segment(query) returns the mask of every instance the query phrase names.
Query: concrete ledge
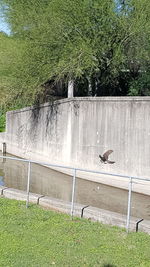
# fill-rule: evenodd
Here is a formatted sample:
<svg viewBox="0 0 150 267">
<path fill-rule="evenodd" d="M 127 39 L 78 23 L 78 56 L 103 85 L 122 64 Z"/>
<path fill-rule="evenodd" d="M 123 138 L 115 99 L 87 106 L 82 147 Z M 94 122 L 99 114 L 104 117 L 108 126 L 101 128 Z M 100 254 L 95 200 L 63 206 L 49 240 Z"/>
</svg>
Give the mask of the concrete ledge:
<svg viewBox="0 0 150 267">
<path fill-rule="evenodd" d="M 108 97 L 110 96 L 105 96 L 103 97 L 77 97 L 67 98 L 56 100 L 52 102 L 48 102 L 40 105 L 41 106 L 31 106 L 20 109 L 9 111 L 6 113 L 16 113 L 28 111 L 41 108 L 48 107 L 54 105 L 62 104 L 70 102 L 85 101 L 98 102 L 102 101 L 101 102 L 107 101 L 106 102 L 126 102 L 140 101 L 141 102 L 146 101 L 150 101 L 150 97 L 148 96 L 117 96 L 119 97 L 114 96 Z"/>
<path fill-rule="evenodd" d="M 127 216 L 122 214 L 117 213 L 93 207 L 89 207 L 84 209 L 83 217 L 90 220 L 99 222 L 101 223 L 125 228 L 126 224 Z M 39 205 L 44 207 L 47 208 L 56 210 L 65 213 L 70 214 L 71 208 L 71 203 L 69 202 L 65 202 L 61 200 L 53 198 L 48 197 L 44 197 L 39 200 Z M 144 220 L 139 226 L 139 231 L 142 231 L 147 233 L 150 234 L 150 221 L 146 220 Z M 81 217 L 81 212 L 84 205 L 79 204 L 75 203 L 74 208 L 74 216 Z M 136 223 L 139 219 L 140 218 L 131 217 L 130 220 L 130 231 L 135 231 L 136 229 Z"/>
<path fill-rule="evenodd" d="M 84 213 L 84 217 L 92 220 L 97 221 L 102 223 L 125 228 L 126 227 L 127 217 L 126 215 L 121 214 L 105 210 L 100 209 L 93 207 L 89 207 L 85 209 Z M 139 224 L 139 231 L 142 231 L 150 234 L 150 221 L 146 220 L 145 220 Z M 135 231 L 136 229 L 136 225 L 137 221 L 142 218 L 131 217 L 133 216 L 130 217 L 130 231 Z"/>
<path fill-rule="evenodd" d="M 8 188 L 3 191 L 3 196 L 10 199 L 22 200 L 26 201 L 27 197 L 27 193 L 24 191 L 19 190 L 11 188 Z M 40 196 L 41 198 L 42 196 L 42 195 L 30 193 L 29 196 L 29 202 L 31 202 L 37 204 L 38 204 Z"/>
<path fill-rule="evenodd" d="M 46 208 L 53 209 L 60 211 L 64 213 L 70 214 L 71 212 L 71 202 L 64 202 L 63 200 L 47 197 L 43 197 L 39 199 L 39 205 Z M 74 210 L 74 214 L 75 216 L 79 216 L 79 218 L 81 214 L 81 210 L 83 206 L 84 205 L 77 204 L 76 206 L 75 204 Z"/>
<path fill-rule="evenodd" d="M 87 218 L 96 221 L 106 224 L 113 225 L 113 226 L 126 227 L 126 216 L 122 214 L 117 213 L 105 210 L 93 207 L 89 207 L 85 209 L 84 214 L 84 218 Z"/>
<path fill-rule="evenodd" d="M 144 232 L 150 234 L 150 221 L 146 220 L 142 221 L 139 225 L 139 231 Z"/>
<path fill-rule="evenodd" d="M 61 200 L 53 198 L 47 197 L 43 197 L 39 199 L 39 205 L 45 208 L 53 209 L 58 210 L 65 213 L 69 213 L 69 212 L 71 208 L 71 203 L 67 202 L 66 203 Z"/>
</svg>

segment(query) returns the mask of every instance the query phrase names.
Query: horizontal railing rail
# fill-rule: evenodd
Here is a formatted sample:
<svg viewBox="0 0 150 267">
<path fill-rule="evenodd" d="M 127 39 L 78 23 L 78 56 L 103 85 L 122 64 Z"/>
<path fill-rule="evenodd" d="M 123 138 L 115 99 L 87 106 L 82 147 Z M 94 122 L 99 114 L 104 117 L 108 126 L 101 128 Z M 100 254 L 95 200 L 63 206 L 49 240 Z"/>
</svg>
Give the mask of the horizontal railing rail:
<svg viewBox="0 0 150 267">
<path fill-rule="evenodd" d="M 85 169 L 73 167 L 62 165 L 57 164 L 53 164 L 46 162 L 38 161 L 27 159 L 20 158 L 16 157 L 12 157 L 3 155 L 1 156 L 0 154 L 0 158 L 5 159 L 14 160 L 28 163 L 28 169 L 27 188 L 27 194 L 26 207 L 28 207 L 29 203 L 30 182 L 31 172 L 31 164 L 37 164 L 45 166 L 67 169 L 72 170 L 72 175 L 70 174 L 73 178 L 72 183 L 72 189 L 71 208 L 71 216 L 73 219 L 74 212 L 75 192 L 76 187 L 76 183 L 77 171 L 90 173 L 97 174 L 105 175 L 109 176 L 116 177 L 124 178 L 129 180 L 128 187 L 128 197 L 127 210 L 127 214 L 126 229 L 128 233 L 129 231 L 130 224 L 131 210 L 131 202 L 132 188 L 133 180 L 137 180 L 146 181 L 150 182 L 150 179 L 148 178 L 132 176 L 133 175 L 125 175 L 98 171 Z"/>
<path fill-rule="evenodd" d="M 48 163 L 48 162 L 37 161 L 33 160 L 20 158 L 16 157 L 2 156 L 0 156 L 0 158 L 8 159 L 13 160 L 21 161 L 25 162 L 29 162 L 31 163 L 53 167 L 68 169 L 73 170 L 84 172 L 86 172 L 105 175 L 111 176 L 124 178 L 128 179 L 133 178 L 131 179 L 137 180 L 150 181 L 150 178 L 143 177 L 139 177 L 131 175 L 126 175 L 113 173 L 97 171 L 93 170 L 86 169 L 74 167 L 62 165 Z"/>
</svg>

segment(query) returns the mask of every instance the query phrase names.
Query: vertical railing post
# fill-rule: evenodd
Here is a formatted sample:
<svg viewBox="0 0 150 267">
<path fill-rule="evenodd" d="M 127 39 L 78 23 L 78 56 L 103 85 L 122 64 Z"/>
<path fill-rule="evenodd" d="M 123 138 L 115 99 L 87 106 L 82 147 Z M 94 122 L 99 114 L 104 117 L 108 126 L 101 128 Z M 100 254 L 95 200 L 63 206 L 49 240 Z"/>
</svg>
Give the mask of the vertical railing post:
<svg viewBox="0 0 150 267">
<path fill-rule="evenodd" d="M 74 203 L 75 193 L 76 179 L 76 169 L 74 169 L 73 179 L 72 190 L 72 194 L 71 207 L 71 216 L 73 219 L 74 207 Z"/>
<path fill-rule="evenodd" d="M 131 201 L 132 187 L 132 177 L 130 177 L 129 185 L 128 200 L 128 206 L 127 215 L 127 219 L 126 230 L 128 234 L 129 231 L 130 220 L 131 206 Z"/>
<path fill-rule="evenodd" d="M 6 156 L 6 143 L 4 141 L 2 144 L 2 155 L 5 156 Z"/>
<path fill-rule="evenodd" d="M 26 208 L 28 208 L 29 204 L 29 196 L 30 184 L 31 170 L 31 163 L 29 160 L 28 165 L 28 174 L 27 187 L 27 197 L 26 204 Z"/>
</svg>

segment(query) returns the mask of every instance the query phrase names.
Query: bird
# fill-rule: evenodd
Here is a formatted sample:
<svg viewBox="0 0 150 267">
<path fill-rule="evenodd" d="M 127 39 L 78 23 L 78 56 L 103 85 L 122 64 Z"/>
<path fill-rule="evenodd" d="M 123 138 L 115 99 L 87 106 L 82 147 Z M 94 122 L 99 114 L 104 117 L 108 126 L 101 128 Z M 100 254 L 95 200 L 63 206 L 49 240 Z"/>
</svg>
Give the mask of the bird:
<svg viewBox="0 0 150 267">
<path fill-rule="evenodd" d="M 113 150 L 109 150 L 107 151 L 102 155 L 104 156 L 99 155 L 99 157 L 101 161 L 101 162 L 107 164 L 105 163 L 114 164 L 115 162 L 116 161 L 112 161 L 108 160 L 109 155 L 113 152 Z"/>
</svg>

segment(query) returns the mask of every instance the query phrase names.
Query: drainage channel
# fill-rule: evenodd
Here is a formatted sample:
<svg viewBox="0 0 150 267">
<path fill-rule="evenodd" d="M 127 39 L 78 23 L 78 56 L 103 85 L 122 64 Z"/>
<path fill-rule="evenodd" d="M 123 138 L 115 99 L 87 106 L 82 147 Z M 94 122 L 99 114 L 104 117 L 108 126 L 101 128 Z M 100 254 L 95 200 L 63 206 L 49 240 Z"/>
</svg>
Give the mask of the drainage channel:
<svg viewBox="0 0 150 267">
<path fill-rule="evenodd" d="M 79 203 L 83 206 L 81 207 L 90 206 L 114 212 L 125 215 L 127 214 L 128 191 L 114 187 L 83 179 L 77 178 L 76 182 L 75 199 L 75 203 Z M 71 202 L 72 182 L 72 177 L 68 175 L 37 164 L 32 164 L 31 169 L 31 177 L 30 192 L 33 193 L 39 194 L 42 199 L 42 196 L 46 196 L 64 201 Z M 13 188 L 25 191 L 27 184 L 27 162 L 12 161 L 8 159 L 4 161 L 0 160 L 0 178 L 1 184 L 5 187 Z M 132 200 L 131 215 L 138 218 L 142 218 L 145 220 L 150 220 L 150 206 L 149 204 L 150 196 L 142 194 L 136 193 L 132 193 Z"/>
</svg>

